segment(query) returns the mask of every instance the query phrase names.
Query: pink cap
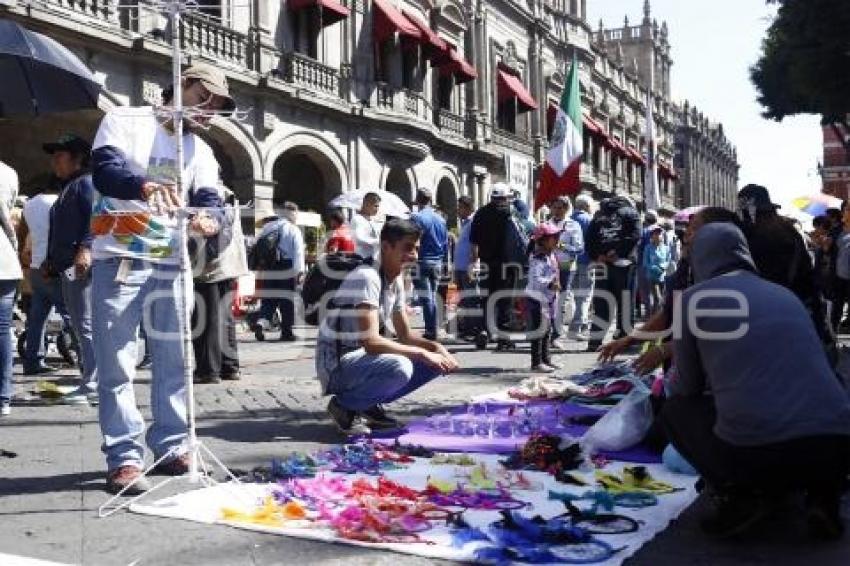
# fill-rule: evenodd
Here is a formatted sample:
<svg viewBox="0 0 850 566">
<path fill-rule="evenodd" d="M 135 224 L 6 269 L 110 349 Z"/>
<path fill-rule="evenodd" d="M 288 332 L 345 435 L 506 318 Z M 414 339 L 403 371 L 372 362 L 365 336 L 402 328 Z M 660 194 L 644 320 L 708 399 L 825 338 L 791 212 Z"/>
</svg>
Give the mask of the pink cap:
<svg viewBox="0 0 850 566">
<path fill-rule="evenodd" d="M 545 222 L 537 225 L 534 230 L 532 237 L 534 240 L 550 236 L 559 234 L 563 231 L 551 223 Z"/>
</svg>

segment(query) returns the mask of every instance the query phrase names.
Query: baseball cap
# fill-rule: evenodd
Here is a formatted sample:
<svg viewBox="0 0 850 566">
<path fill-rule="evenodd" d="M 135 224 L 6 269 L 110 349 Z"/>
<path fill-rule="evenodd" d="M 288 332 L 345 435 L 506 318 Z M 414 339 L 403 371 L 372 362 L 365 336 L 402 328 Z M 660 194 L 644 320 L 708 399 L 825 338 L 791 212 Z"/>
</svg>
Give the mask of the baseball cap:
<svg viewBox="0 0 850 566">
<path fill-rule="evenodd" d="M 537 225 L 534 230 L 532 235 L 532 239 L 538 239 L 543 238 L 549 236 L 561 234 L 562 230 L 553 224 L 546 222 L 544 222 Z"/>
<path fill-rule="evenodd" d="M 512 190 L 507 184 L 503 183 L 495 183 L 492 187 L 490 193 L 490 199 L 499 198 L 508 198 L 512 196 Z"/>
<path fill-rule="evenodd" d="M 221 70 L 206 64 L 195 64 L 186 69 L 183 73 L 184 78 L 198 79 L 209 92 L 224 99 L 224 104 L 222 107 L 223 114 L 228 116 L 232 113 L 236 106 L 235 102 L 229 92 L 226 76 Z"/>
<path fill-rule="evenodd" d="M 57 141 L 43 144 L 43 150 L 50 155 L 58 151 L 65 151 L 75 155 L 86 155 L 91 152 L 91 148 L 90 144 L 78 135 L 71 133 L 66 133 L 59 137 Z"/>
</svg>

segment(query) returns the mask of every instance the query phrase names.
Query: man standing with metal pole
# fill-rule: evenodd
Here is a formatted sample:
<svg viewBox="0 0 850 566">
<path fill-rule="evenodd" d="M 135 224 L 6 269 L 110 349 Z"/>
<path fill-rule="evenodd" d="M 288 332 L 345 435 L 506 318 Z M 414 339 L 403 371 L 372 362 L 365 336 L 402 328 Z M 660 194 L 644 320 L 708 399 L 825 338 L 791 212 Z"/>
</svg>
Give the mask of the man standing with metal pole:
<svg viewBox="0 0 850 566">
<path fill-rule="evenodd" d="M 174 73 L 179 90 L 165 89 L 163 112 L 151 107 L 116 108 L 105 115 L 93 144 L 92 167 L 96 193 L 92 216 L 93 294 L 98 298 L 93 307 L 93 327 L 99 376 L 99 416 L 108 468 L 107 487 L 109 491 L 137 494 L 149 488 L 142 475 L 144 454 L 141 436 L 144 426 L 132 389 L 136 353 L 135 336 L 140 319 L 146 325 L 153 357 L 151 404 L 154 420 L 147 432 L 146 442 L 160 462 L 159 471 L 173 476 L 197 471 L 197 463 L 188 456 L 195 439 L 187 439 L 187 420 L 192 421 L 192 399 L 187 399 L 187 359 L 189 346 L 187 309 L 191 282 L 182 272 L 186 265 L 185 237 L 182 217 L 169 214 L 187 203 L 202 210 L 188 217 L 188 232 L 207 238 L 219 232 L 219 222 L 203 209 L 220 206 L 217 187 L 219 167 L 209 146 L 193 133 L 183 134 L 184 106 L 191 111 L 191 121 L 204 126 L 214 113 L 229 114 L 235 107 L 223 72 L 206 65 L 193 65 L 180 76 L 179 58 L 175 58 Z"/>
</svg>

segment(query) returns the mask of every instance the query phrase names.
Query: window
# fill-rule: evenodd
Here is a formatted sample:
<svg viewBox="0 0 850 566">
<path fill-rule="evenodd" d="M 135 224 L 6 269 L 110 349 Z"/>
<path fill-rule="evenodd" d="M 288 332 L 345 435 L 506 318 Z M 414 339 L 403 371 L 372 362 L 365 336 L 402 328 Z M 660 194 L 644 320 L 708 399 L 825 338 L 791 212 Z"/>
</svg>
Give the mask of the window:
<svg viewBox="0 0 850 566">
<path fill-rule="evenodd" d="M 515 99 L 511 99 L 501 104 L 499 104 L 497 114 L 497 127 L 511 133 L 516 133 L 517 114 L 516 101 Z"/>
<path fill-rule="evenodd" d="M 437 85 L 437 104 L 439 108 L 444 110 L 453 111 L 452 102 L 452 96 L 455 86 L 454 75 L 446 75 L 441 73 L 438 78 Z"/>
</svg>

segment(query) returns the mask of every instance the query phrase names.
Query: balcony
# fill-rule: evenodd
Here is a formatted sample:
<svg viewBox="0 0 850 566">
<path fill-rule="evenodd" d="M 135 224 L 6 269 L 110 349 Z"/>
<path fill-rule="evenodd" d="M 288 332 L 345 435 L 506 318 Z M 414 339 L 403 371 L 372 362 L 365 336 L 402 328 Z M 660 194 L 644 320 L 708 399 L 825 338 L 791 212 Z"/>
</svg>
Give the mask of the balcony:
<svg viewBox="0 0 850 566">
<path fill-rule="evenodd" d="M 464 136 L 465 132 L 465 121 L 463 117 L 444 109 L 437 109 L 435 114 L 437 127 L 443 132 L 445 132 L 459 136 Z"/>
<path fill-rule="evenodd" d="M 246 69 L 253 70 L 253 63 L 249 57 L 250 43 L 248 36 L 217 23 L 210 17 L 198 14 L 186 15 L 182 16 L 180 29 L 181 47 L 188 52 L 206 57 L 218 62 L 222 62 Z"/>
<path fill-rule="evenodd" d="M 527 135 L 519 134 L 493 127 L 491 139 L 492 143 L 513 150 L 529 155 L 533 155 L 533 146 Z"/>
<path fill-rule="evenodd" d="M 428 117 L 432 109 L 420 92 L 404 88 L 398 88 L 383 82 L 376 82 L 374 96 L 374 106 L 382 111 L 397 114 L 405 119 L 414 118 L 420 121 L 429 121 Z"/>
<path fill-rule="evenodd" d="M 118 12 L 115 0 L 47 0 L 48 5 L 60 8 L 76 14 L 111 24 L 117 24 L 118 20 Z"/>
<path fill-rule="evenodd" d="M 284 77 L 286 81 L 305 88 L 311 91 L 324 93 L 334 97 L 340 97 L 340 75 L 339 71 L 302 54 L 293 52 L 286 55 L 284 62 Z"/>
</svg>

